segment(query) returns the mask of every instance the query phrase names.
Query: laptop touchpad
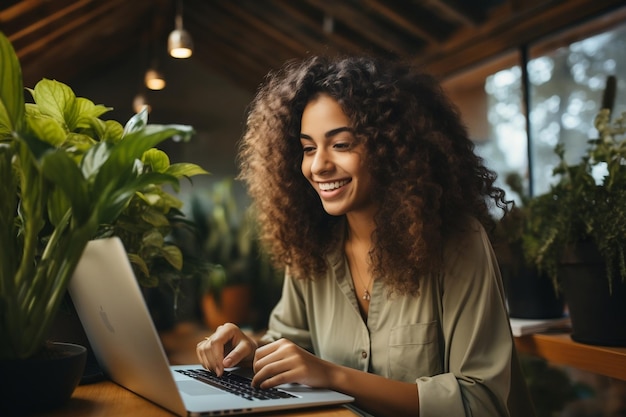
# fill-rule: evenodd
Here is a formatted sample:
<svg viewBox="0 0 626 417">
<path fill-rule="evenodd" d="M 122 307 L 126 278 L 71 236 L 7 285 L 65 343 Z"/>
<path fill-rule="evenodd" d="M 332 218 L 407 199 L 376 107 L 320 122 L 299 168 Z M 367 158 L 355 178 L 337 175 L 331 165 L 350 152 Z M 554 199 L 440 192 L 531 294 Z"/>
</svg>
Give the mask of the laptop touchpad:
<svg viewBox="0 0 626 417">
<path fill-rule="evenodd" d="M 217 395 L 224 394 L 224 391 L 218 389 L 202 383 L 195 381 L 177 381 L 177 384 L 180 390 L 186 394 L 193 396 L 206 395 L 213 394 Z"/>
</svg>

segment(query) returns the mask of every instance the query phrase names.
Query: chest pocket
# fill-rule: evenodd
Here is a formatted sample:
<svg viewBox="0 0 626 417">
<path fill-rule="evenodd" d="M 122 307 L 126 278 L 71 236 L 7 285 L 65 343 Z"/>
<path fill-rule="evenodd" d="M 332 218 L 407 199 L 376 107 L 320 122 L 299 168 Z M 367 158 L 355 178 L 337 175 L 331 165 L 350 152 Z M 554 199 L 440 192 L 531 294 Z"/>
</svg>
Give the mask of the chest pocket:
<svg viewBox="0 0 626 417">
<path fill-rule="evenodd" d="M 388 369 L 390 378 L 406 382 L 413 382 L 418 378 L 424 376 L 430 376 L 441 373 L 443 369 L 438 340 L 438 326 L 437 321 L 426 323 L 417 323 L 395 327 L 390 331 L 388 349 Z"/>
</svg>

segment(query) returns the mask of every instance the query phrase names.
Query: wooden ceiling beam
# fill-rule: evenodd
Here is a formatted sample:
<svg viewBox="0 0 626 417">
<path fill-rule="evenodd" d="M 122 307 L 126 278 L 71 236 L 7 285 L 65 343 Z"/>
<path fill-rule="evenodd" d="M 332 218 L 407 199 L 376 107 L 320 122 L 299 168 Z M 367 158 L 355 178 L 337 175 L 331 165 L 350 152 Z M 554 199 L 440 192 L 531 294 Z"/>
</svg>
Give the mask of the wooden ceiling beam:
<svg viewBox="0 0 626 417">
<path fill-rule="evenodd" d="M 438 39 L 425 30 L 420 28 L 420 26 L 416 25 L 405 16 L 397 12 L 388 5 L 390 3 L 383 3 L 377 0 L 365 0 L 364 5 L 376 13 L 378 13 L 383 16 L 397 26 L 402 28 L 409 33 L 418 38 L 425 39 L 428 43 L 435 44 L 439 43 Z"/>
<path fill-rule="evenodd" d="M 458 22 L 464 26 L 475 27 L 477 24 L 477 22 L 470 18 L 460 10 L 452 6 L 447 3 L 440 0 L 422 0 L 424 6 L 430 9 L 435 11 L 438 15 L 443 16 L 446 20 L 450 20 Z"/>
<path fill-rule="evenodd" d="M 321 22 L 317 22 L 310 18 L 306 21 L 302 22 L 300 9 L 301 5 L 285 2 L 265 2 L 263 3 L 253 0 L 243 3 L 247 12 L 266 22 L 271 22 L 273 27 L 285 37 L 290 38 L 300 46 L 296 49 L 292 49 L 293 55 L 290 57 L 302 57 L 310 53 L 318 53 L 339 49 L 330 42 L 329 44 L 327 34 L 323 31 Z M 284 45 L 278 43 L 276 47 L 282 48 Z"/>
<path fill-rule="evenodd" d="M 108 0 L 95 9 L 91 8 L 80 18 L 73 18 L 69 20 L 57 21 L 53 30 L 49 29 L 50 33 L 24 47 L 17 47 L 16 52 L 21 62 L 25 86 L 39 81 L 43 77 L 65 80 L 81 73 L 85 73 L 112 58 L 122 56 L 140 44 L 140 38 L 137 32 L 141 28 L 131 23 L 145 14 L 145 2 L 130 2 L 122 0 Z M 121 21 L 111 8 L 116 8 L 126 15 L 128 20 Z M 75 35 L 76 31 L 81 32 L 80 36 Z M 130 22 L 124 26 L 124 22 Z"/>
<path fill-rule="evenodd" d="M 253 68 L 260 63 L 264 66 L 272 63 L 274 59 L 285 59 L 294 55 L 290 52 L 276 47 L 276 43 L 272 38 L 268 39 L 265 34 L 254 27 L 250 27 L 245 31 L 237 31 L 242 24 L 240 20 L 221 8 L 219 2 L 200 6 L 196 4 L 198 13 L 194 13 L 194 21 L 198 27 L 189 27 L 190 33 L 201 33 L 203 38 L 209 38 L 214 43 L 219 42 L 223 44 L 226 50 L 233 49 L 229 56 L 238 56 L 239 65 L 244 65 L 244 68 L 248 67 Z"/>
<path fill-rule="evenodd" d="M 247 34 L 236 33 L 239 22 L 226 14 L 216 6 L 216 3 L 193 3 L 191 17 L 187 19 L 186 25 L 197 45 L 195 49 L 208 51 L 197 55 L 207 67 L 215 69 L 228 78 L 235 81 L 237 77 L 246 78 L 246 73 L 254 74 L 251 78 L 256 78 L 259 73 L 263 74 L 274 64 L 271 60 L 273 55 L 264 51 L 269 48 L 259 43 L 259 38 L 256 31 Z M 250 84 L 246 79 L 245 84 L 249 88 Z"/>
<path fill-rule="evenodd" d="M 449 76 L 523 44 L 531 45 L 546 36 L 623 5 L 623 0 L 502 0 L 497 7 L 492 0 L 465 2 L 461 0 L 363 0 L 339 1 L 317 0 L 296 1 L 290 0 L 239 0 L 236 4 L 230 0 L 185 0 L 185 28 L 191 32 L 196 44 L 195 59 L 249 88 L 255 87 L 268 70 L 278 68 L 288 59 L 316 53 L 352 53 L 367 52 L 409 56 L 418 64 L 439 76 Z M 166 26 L 174 23 L 174 4 L 172 0 L 144 1 L 112 0 L 23 0 L 0 8 L 0 25 L 13 44 L 22 64 L 25 81 L 37 81 L 43 76 L 68 77 L 79 74 L 88 76 L 90 71 L 133 53 L 148 53 L 147 41 L 164 38 Z M 334 17 L 336 30 L 324 30 L 324 16 Z M 466 10 L 470 4 L 476 5 L 480 11 Z"/>
<path fill-rule="evenodd" d="M 13 43 L 18 43 L 21 39 L 40 31 L 45 31 L 47 26 L 52 25 L 63 20 L 72 13 L 79 11 L 87 4 L 91 2 L 91 0 L 81 0 L 59 9 L 55 12 L 14 33 L 9 36 L 9 40 Z M 35 1 L 37 2 L 32 2 L 31 7 L 34 7 L 35 3 L 37 5 L 41 2 Z M 77 25 L 80 25 L 80 22 L 76 22 Z"/>
<path fill-rule="evenodd" d="M 289 35 L 276 29 L 275 27 L 265 21 L 260 19 L 248 9 L 244 9 L 241 5 L 235 5 L 230 2 L 222 2 L 220 5 L 230 14 L 237 18 L 246 25 L 256 29 L 259 32 L 264 34 L 271 41 L 273 41 L 282 48 L 286 48 L 299 55 L 303 53 L 307 49 L 306 45 L 295 40 L 296 38 L 293 34 Z"/>
<path fill-rule="evenodd" d="M 508 4 L 503 7 L 478 29 L 459 33 L 453 39 L 438 47 L 433 47 L 413 59 L 415 63 L 424 67 L 431 72 L 441 77 L 445 77 L 511 50 L 536 41 L 544 37 L 591 18 L 616 9 L 623 5 L 623 0 L 570 0 L 545 2 L 542 7 L 536 7 L 524 13 L 512 13 Z"/>
<path fill-rule="evenodd" d="M 355 53 L 363 49 L 360 45 L 345 37 L 333 32 L 328 33 L 323 31 L 323 22 L 314 20 L 309 16 L 304 13 L 300 9 L 295 6 L 294 2 L 281 0 L 271 0 L 273 4 L 277 5 L 292 17 L 295 25 L 300 26 L 309 31 L 322 33 L 323 38 L 328 42 L 318 46 L 318 50 L 322 51 L 329 47 L 344 52 L 350 52 Z"/>
<path fill-rule="evenodd" d="M 204 67 L 222 76 L 236 85 L 246 90 L 251 92 L 255 91 L 260 82 L 268 71 L 267 67 L 251 62 L 244 62 L 240 56 L 234 54 L 232 48 L 225 48 L 221 42 L 211 39 L 206 40 L 202 40 L 202 45 L 206 46 L 197 52 L 197 58 Z"/>
<path fill-rule="evenodd" d="M 18 41 L 14 42 L 12 34 L 8 39 L 17 44 L 16 51 L 19 59 L 25 59 L 29 56 L 56 43 L 58 39 L 64 36 L 68 36 L 77 29 L 84 26 L 108 14 L 114 9 L 128 3 L 126 0 L 110 0 L 101 3 L 94 9 L 82 14 L 75 18 L 67 19 L 71 14 L 79 11 L 88 4 L 92 3 L 91 0 L 82 0 L 70 7 L 59 10 L 48 18 L 37 22 L 20 32 L 18 37 L 22 38 L 27 34 L 32 35 L 32 34 L 46 31 L 48 34 L 39 36 L 38 39 L 24 46 L 20 46 Z M 50 30 L 51 27 L 56 27 L 56 30 Z"/>
<path fill-rule="evenodd" d="M 415 51 L 411 49 L 410 42 L 394 33 L 391 33 L 380 27 L 380 25 L 361 10 L 352 6 L 348 3 L 340 2 L 330 2 L 323 0 L 307 0 L 308 3 L 323 11 L 326 15 L 330 16 L 352 30 L 367 41 L 379 46 L 384 50 L 393 52 L 399 55 L 412 55 Z"/>
<path fill-rule="evenodd" d="M 33 11 L 38 9 L 43 4 L 48 2 L 44 0 L 22 0 L 7 9 L 0 11 L 0 23 L 5 24 Z"/>
</svg>

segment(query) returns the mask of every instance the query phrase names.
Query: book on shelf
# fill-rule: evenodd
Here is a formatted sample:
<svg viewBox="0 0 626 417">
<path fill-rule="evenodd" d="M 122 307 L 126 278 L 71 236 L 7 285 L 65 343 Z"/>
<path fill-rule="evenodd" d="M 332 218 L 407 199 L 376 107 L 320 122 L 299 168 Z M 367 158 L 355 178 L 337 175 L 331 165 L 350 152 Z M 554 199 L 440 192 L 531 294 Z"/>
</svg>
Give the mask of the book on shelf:
<svg viewBox="0 0 626 417">
<path fill-rule="evenodd" d="M 518 337 L 529 334 L 545 332 L 552 330 L 571 330 L 571 321 L 569 316 L 563 316 L 565 317 L 550 319 L 530 319 L 510 318 L 510 323 L 513 335 L 514 336 Z"/>
</svg>

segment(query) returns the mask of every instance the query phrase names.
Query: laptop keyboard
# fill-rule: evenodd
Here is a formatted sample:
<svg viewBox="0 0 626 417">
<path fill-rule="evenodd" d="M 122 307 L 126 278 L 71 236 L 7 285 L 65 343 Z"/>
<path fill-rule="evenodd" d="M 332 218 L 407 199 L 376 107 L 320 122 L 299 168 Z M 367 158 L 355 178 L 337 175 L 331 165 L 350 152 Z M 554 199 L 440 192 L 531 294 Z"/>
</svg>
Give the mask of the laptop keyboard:
<svg viewBox="0 0 626 417">
<path fill-rule="evenodd" d="M 197 380 L 219 388 L 249 400 L 260 400 L 279 399 L 296 398 L 294 395 L 276 388 L 262 389 L 251 386 L 250 379 L 244 377 L 224 370 L 223 377 L 218 377 L 212 371 L 201 369 L 176 370 L 187 376 Z"/>
</svg>

